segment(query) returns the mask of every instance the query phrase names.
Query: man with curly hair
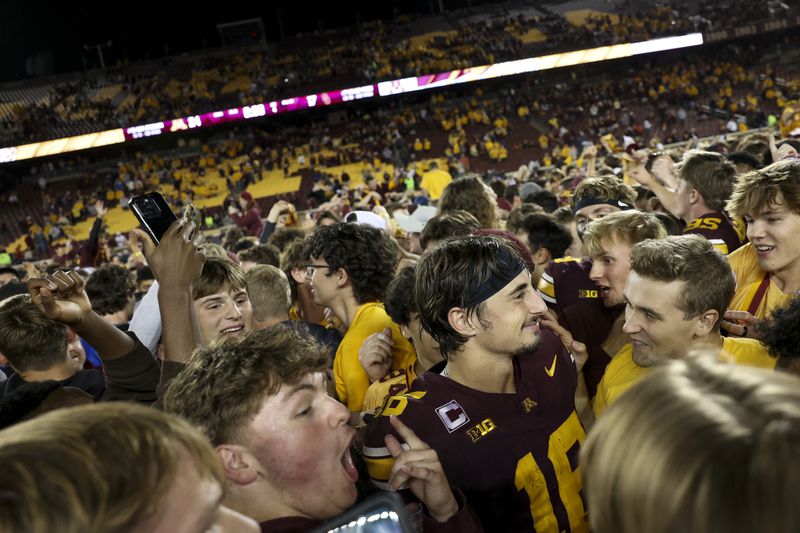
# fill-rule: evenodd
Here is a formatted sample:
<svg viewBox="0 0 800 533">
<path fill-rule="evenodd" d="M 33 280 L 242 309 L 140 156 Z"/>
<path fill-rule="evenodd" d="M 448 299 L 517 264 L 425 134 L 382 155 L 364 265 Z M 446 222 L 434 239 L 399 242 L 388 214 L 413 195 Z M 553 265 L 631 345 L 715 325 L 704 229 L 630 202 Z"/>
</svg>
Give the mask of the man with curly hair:
<svg viewBox="0 0 800 533">
<path fill-rule="evenodd" d="M 414 363 L 416 355 L 413 347 L 403 336 L 386 312 L 382 302 L 386 290 L 394 275 L 398 260 L 397 245 L 382 231 L 366 225 L 342 223 L 319 228 L 308 238 L 306 255 L 310 258 L 306 274 L 310 280 L 312 295 L 315 303 L 328 307 L 347 330 L 336 353 L 333 370 L 337 396 L 352 411 L 360 411 L 371 380 L 359 361 L 359 352 L 365 340 L 373 334 L 381 332 L 391 346 L 392 361 L 391 369 L 405 368 Z"/>
<path fill-rule="evenodd" d="M 102 319 L 126 331 L 134 309 L 136 288 L 133 277 L 127 269 L 119 265 L 105 264 L 93 272 L 86 283 L 86 291 L 93 308 Z"/>
</svg>

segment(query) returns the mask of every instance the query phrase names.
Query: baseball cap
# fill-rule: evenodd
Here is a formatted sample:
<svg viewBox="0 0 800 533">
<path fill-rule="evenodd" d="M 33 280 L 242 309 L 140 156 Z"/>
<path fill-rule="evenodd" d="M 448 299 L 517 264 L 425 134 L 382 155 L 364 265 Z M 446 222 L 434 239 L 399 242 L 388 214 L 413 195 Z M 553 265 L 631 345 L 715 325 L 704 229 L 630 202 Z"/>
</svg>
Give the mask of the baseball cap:
<svg viewBox="0 0 800 533">
<path fill-rule="evenodd" d="M 348 223 L 354 223 L 368 225 L 384 231 L 388 228 L 384 219 L 378 215 L 369 211 L 357 210 L 349 212 L 344 218 L 344 221 Z"/>
<path fill-rule="evenodd" d="M 418 206 L 411 215 L 405 215 L 401 213 L 395 213 L 395 219 L 400 227 L 405 231 L 411 233 L 420 233 L 422 231 L 429 220 L 437 215 L 438 211 L 437 207 L 427 206 Z"/>
</svg>

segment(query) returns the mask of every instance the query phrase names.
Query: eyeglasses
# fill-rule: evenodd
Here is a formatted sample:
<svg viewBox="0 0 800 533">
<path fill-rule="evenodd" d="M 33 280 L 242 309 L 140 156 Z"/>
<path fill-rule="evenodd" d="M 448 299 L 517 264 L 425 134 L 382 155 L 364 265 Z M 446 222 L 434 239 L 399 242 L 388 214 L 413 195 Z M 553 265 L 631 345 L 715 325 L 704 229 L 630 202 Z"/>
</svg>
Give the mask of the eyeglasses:
<svg viewBox="0 0 800 533">
<path fill-rule="evenodd" d="M 330 269 L 331 267 L 327 265 L 306 265 L 305 267 L 305 271 L 306 275 L 308 278 L 312 277 L 314 273 L 317 268 L 326 268 Z"/>
</svg>

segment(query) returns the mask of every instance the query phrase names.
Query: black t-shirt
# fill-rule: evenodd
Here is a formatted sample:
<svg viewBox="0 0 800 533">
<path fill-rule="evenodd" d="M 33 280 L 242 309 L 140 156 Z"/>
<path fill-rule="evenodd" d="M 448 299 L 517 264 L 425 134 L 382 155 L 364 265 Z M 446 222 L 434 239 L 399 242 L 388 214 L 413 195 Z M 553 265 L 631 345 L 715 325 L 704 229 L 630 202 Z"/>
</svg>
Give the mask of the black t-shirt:
<svg viewBox="0 0 800 533">
<path fill-rule="evenodd" d="M 82 390 L 96 399 L 100 399 L 105 391 L 105 379 L 102 373 L 94 369 L 90 370 L 81 370 L 71 377 L 57 382 L 62 386 L 67 387 L 74 387 Z M 13 373 L 8 379 L 2 388 L 2 395 L 3 397 L 12 393 L 21 386 L 26 383 L 19 374 Z"/>
</svg>

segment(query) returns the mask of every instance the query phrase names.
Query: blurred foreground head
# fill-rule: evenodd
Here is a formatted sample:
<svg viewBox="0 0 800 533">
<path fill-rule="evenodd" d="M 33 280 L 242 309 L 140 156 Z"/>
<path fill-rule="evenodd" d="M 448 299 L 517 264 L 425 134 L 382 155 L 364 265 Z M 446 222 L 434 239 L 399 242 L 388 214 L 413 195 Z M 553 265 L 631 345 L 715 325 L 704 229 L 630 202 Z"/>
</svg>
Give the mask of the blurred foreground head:
<svg viewBox="0 0 800 533">
<path fill-rule="evenodd" d="M 255 522 L 220 506 L 224 478 L 221 466 L 208 440 L 197 430 L 184 421 L 151 408 L 131 404 L 110 403 L 61 409 L 9 428 L 0 433 L 0 531 L 53 532 L 155 532 L 184 533 L 204 531 L 257 531 Z"/>
<path fill-rule="evenodd" d="M 692 533 L 768 531 L 772 533 L 800 532 L 800 511 L 795 500 L 800 487 L 800 380 L 790 375 L 717 362 L 709 357 L 674 361 L 636 384 L 601 416 L 589 434 L 581 456 L 592 530 L 598 533 Z"/>
</svg>

